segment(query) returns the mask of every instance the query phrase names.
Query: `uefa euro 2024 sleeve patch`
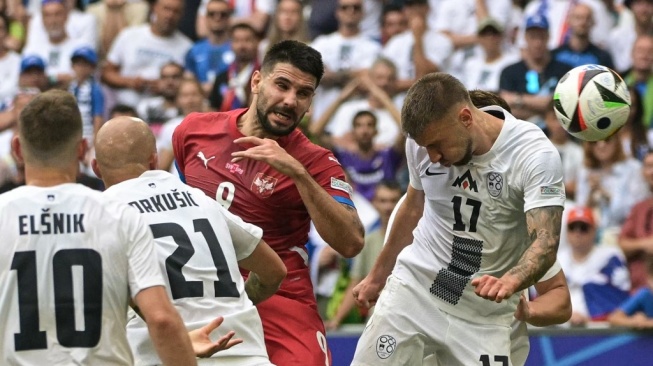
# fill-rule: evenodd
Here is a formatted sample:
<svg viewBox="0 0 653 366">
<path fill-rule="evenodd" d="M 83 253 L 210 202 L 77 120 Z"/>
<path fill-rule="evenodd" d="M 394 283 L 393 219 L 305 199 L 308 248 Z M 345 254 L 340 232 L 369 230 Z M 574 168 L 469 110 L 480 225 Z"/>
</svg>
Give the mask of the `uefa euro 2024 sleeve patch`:
<svg viewBox="0 0 653 366">
<path fill-rule="evenodd" d="M 331 177 L 331 188 L 343 191 L 351 195 L 353 192 L 351 185 L 344 181 L 336 178 L 335 177 Z"/>
</svg>

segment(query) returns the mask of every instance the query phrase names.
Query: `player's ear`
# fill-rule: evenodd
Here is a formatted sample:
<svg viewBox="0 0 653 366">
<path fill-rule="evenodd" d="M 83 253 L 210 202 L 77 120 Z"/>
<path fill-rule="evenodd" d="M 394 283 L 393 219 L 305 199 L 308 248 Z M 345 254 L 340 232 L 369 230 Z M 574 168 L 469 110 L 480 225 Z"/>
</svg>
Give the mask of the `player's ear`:
<svg viewBox="0 0 653 366">
<path fill-rule="evenodd" d="M 149 162 L 149 170 L 157 170 L 158 168 L 158 155 L 155 151 L 150 157 Z"/>
<path fill-rule="evenodd" d="M 459 111 L 458 116 L 458 120 L 467 128 L 471 125 L 473 121 L 473 117 L 471 109 L 469 107 L 465 106 Z"/>
<path fill-rule="evenodd" d="M 100 179 L 102 179 L 102 175 L 96 158 L 93 158 L 91 162 L 91 167 L 96 176 Z"/>
<path fill-rule="evenodd" d="M 16 133 L 16 135 L 14 135 L 11 141 L 11 148 L 13 156 L 16 160 L 19 163 L 24 164 L 24 158 L 22 150 L 22 146 L 21 146 L 19 137 Z"/>
<path fill-rule="evenodd" d="M 262 75 L 260 71 L 256 69 L 252 75 L 250 83 L 251 89 L 251 93 L 254 94 L 258 94 L 259 92 L 259 85 L 262 80 Z"/>
</svg>

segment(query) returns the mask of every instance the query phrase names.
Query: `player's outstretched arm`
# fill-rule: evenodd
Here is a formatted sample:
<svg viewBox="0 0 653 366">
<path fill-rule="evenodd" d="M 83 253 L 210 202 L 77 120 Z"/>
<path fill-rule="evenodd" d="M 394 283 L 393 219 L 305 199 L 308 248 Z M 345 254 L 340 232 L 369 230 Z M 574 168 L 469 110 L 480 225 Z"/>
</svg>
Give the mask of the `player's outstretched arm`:
<svg viewBox="0 0 653 366">
<path fill-rule="evenodd" d="M 551 278 L 545 281 L 538 282 L 535 286 L 539 296 L 531 301 L 527 301 L 521 298 L 515 316 L 519 320 L 524 321 L 532 325 L 540 327 L 564 323 L 570 319 L 572 311 L 570 295 L 564 273 L 561 269 Z"/>
<path fill-rule="evenodd" d="M 250 271 L 248 278 L 245 284 L 245 290 L 252 303 L 257 304 L 270 297 L 277 291 L 287 273 L 287 269 L 281 259 L 265 241 L 261 240 L 250 256 L 239 261 L 239 266 Z"/>
<path fill-rule="evenodd" d="M 473 279 L 471 284 L 475 287 L 475 293 L 479 296 L 493 301 L 500 302 L 515 293 L 535 284 L 542 277 L 555 261 L 560 237 L 561 219 L 563 210 L 563 206 L 548 206 L 531 209 L 526 214 L 527 229 L 532 243 L 525 251 L 516 265 L 500 278 L 487 275 Z"/>
<path fill-rule="evenodd" d="M 235 331 L 230 331 L 225 335 L 221 337 L 215 342 L 210 339 L 210 334 L 221 325 L 224 320 L 224 318 L 220 316 L 211 321 L 210 323 L 198 329 L 188 332 L 196 357 L 207 358 L 220 351 L 229 349 L 234 346 L 243 342 L 243 340 L 238 338 L 232 339 L 235 334 Z"/>
<path fill-rule="evenodd" d="M 196 360 L 190 340 L 187 331 L 181 318 L 171 303 L 163 286 L 153 286 L 140 291 L 133 300 L 143 317 L 146 321 L 151 339 L 159 356 L 165 365 L 197 365 Z"/>
<path fill-rule="evenodd" d="M 346 204 L 342 204 L 333 199 L 322 186 L 317 183 L 303 165 L 288 153 L 274 140 L 250 136 L 237 139 L 233 141 L 238 144 L 250 144 L 257 145 L 244 151 L 239 151 L 232 153 L 234 163 L 246 157 L 247 158 L 265 162 L 281 173 L 291 178 L 294 182 L 320 236 L 333 248 L 344 257 L 350 258 L 356 255 L 362 250 L 364 243 L 364 228 L 357 213 L 356 209 Z"/>
<path fill-rule="evenodd" d="M 409 185 L 405 198 L 395 209 L 397 214 L 389 225 L 390 229 L 387 240 L 372 269 L 368 275 L 354 288 L 353 292 L 357 305 L 369 308 L 375 304 L 383 287 L 395 264 L 398 255 L 404 248 L 412 243 L 413 239 L 413 231 L 416 227 L 423 214 L 425 198 L 424 192 L 416 189 Z"/>
</svg>

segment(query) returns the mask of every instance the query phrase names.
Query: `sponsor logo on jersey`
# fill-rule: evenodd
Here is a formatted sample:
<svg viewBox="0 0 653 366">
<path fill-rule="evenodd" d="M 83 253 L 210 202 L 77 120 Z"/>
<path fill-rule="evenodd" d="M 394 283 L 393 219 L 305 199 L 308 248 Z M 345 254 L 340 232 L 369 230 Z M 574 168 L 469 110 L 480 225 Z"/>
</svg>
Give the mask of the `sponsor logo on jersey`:
<svg viewBox="0 0 653 366">
<path fill-rule="evenodd" d="M 225 168 L 229 170 L 230 173 L 237 173 L 242 175 L 244 172 L 244 171 L 239 165 L 239 164 L 227 162 L 225 166 Z"/>
<path fill-rule="evenodd" d="M 496 197 L 500 196 L 502 190 L 503 184 L 503 176 L 499 173 L 493 172 L 488 173 L 486 178 L 487 182 L 487 189 L 489 193 L 492 197 Z"/>
<path fill-rule="evenodd" d="M 340 165 L 339 161 L 336 158 L 332 156 L 328 156 L 328 159 L 335 162 Z"/>
<path fill-rule="evenodd" d="M 47 197 L 48 201 L 54 201 L 55 199 L 55 195 L 53 194 L 48 194 Z"/>
<path fill-rule="evenodd" d="M 386 359 L 392 355 L 396 348 L 396 339 L 389 335 L 382 335 L 377 339 L 376 348 L 376 352 L 379 358 Z"/>
<path fill-rule="evenodd" d="M 200 151 L 196 156 L 202 160 L 206 169 L 208 169 L 208 162 L 213 159 L 215 159 L 215 156 L 212 156 L 208 158 L 207 159 L 202 151 Z"/>
<path fill-rule="evenodd" d="M 425 171 L 425 175 L 430 176 L 443 175 L 447 173 L 445 172 L 433 172 L 429 170 L 432 166 L 431 164 Z"/>
<path fill-rule="evenodd" d="M 556 187 L 544 186 L 540 186 L 540 191 L 541 195 L 546 196 L 558 196 L 562 194 L 562 192 L 560 188 Z"/>
<path fill-rule="evenodd" d="M 343 191 L 351 195 L 353 192 L 351 185 L 346 182 L 336 178 L 332 177 L 331 178 L 331 188 Z"/>
<path fill-rule="evenodd" d="M 150 183 L 147 185 L 151 188 L 156 188 L 156 184 L 154 183 Z"/>
<path fill-rule="evenodd" d="M 469 169 L 465 173 L 458 177 L 456 179 L 452 185 L 453 186 L 462 188 L 463 190 L 468 189 L 471 191 L 477 192 L 478 194 L 477 184 L 475 180 L 473 178 Z"/>
<path fill-rule="evenodd" d="M 277 183 L 278 179 L 264 174 L 262 172 L 258 172 L 253 181 L 250 189 L 253 191 L 258 193 L 261 197 L 265 198 L 271 196 Z"/>
</svg>

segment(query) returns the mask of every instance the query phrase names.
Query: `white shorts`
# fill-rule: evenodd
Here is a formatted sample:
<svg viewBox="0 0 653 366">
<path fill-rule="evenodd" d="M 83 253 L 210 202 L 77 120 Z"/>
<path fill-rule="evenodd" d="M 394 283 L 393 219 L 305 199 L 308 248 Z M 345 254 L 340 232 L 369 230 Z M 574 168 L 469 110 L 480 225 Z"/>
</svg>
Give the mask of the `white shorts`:
<svg viewBox="0 0 653 366">
<path fill-rule="evenodd" d="M 511 328 L 503 325 L 480 324 L 448 314 L 438 308 L 436 299 L 425 289 L 420 289 L 410 285 L 397 277 L 391 275 L 375 307 L 375 311 L 369 320 L 358 342 L 352 366 L 401 365 L 422 365 L 425 357 L 431 355 L 439 365 L 475 365 L 510 366 L 510 336 Z"/>
</svg>

